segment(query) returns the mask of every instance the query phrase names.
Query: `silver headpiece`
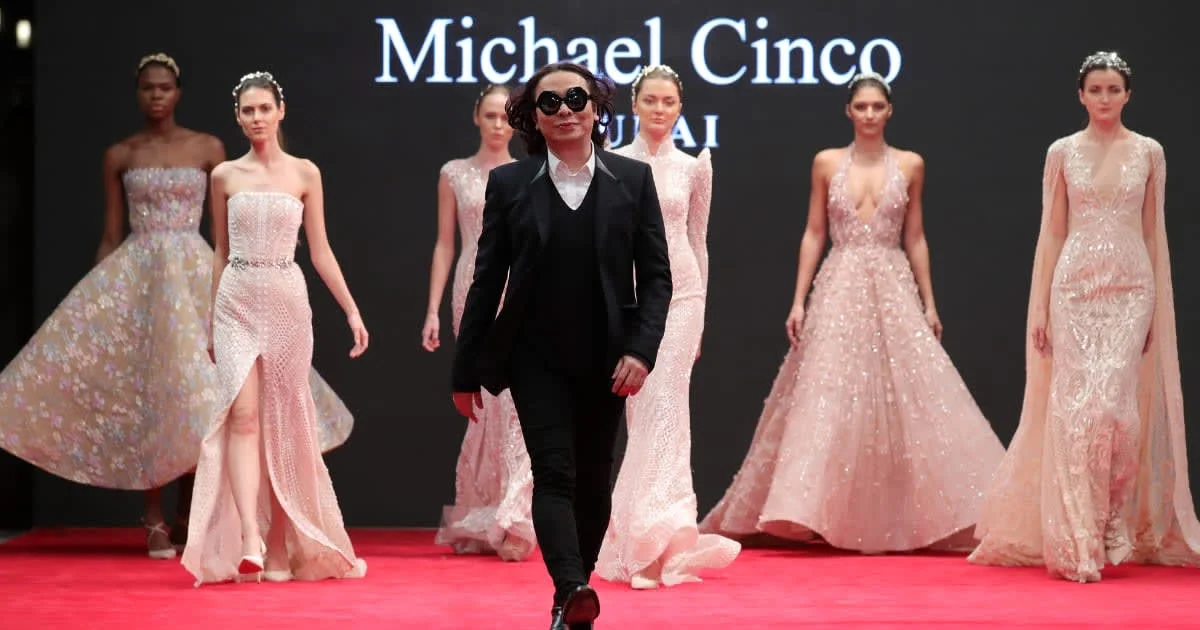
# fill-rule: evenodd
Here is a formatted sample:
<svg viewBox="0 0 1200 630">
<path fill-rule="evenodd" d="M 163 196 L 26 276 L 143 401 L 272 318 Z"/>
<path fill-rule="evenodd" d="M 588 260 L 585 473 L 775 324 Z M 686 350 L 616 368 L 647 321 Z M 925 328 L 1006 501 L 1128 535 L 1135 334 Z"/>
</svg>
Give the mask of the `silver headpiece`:
<svg viewBox="0 0 1200 630">
<path fill-rule="evenodd" d="M 884 89 L 887 94 L 891 95 L 891 90 L 890 85 L 884 77 L 878 73 L 874 72 L 863 72 L 854 76 L 847 85 L 849 90 L 853 90 L 858 83 L 864 80 L 870 79 L 878 82 Z"/>
<path fill-rule="evenodd" d="M 1080 76 L 1082 76 L 1091 70 L 1108 68 L 1116 71 L 1130 78 L 1133 74 L 1129 65 L 1114 51 L 1099 51 L 1087 57 L 1081 66 L 1079 72 Z"/>
<path fill-rule="evenodd" d="M 681 78 L 675 70 L 669 66 L 664 64 L 656 64 L 658 65 L 646 66 L 644 67 L 632 84 L 633 91 L 636 92 L 641 82 L 649 75 L 656 72 L 660 72 L 669 76 L 677 85 L 681 94 L 683 89 Z"/>
<path fill-rule="evenodd" d="M 244 87 L 247 82 L 254 79 L 263 79 L 269 82 L 275 89 L 281 102 L 285 101 L 283 90 L 281 86 L 275 79 L 271 73 L 262 71 L 256 71 L 242 76 L 232 92 L 236 110 L 239 93 Z"/>
<path fill-rule="evenodd" d="M 178 65 L 174 59 L 162 52 L 146 55 L 139 60 L 135 75 L 139 75 L 146 66 L 151 63 L 158 63 L 164 65 L 175 74 L 178 79 L 181 73 Z"/>
</svg>

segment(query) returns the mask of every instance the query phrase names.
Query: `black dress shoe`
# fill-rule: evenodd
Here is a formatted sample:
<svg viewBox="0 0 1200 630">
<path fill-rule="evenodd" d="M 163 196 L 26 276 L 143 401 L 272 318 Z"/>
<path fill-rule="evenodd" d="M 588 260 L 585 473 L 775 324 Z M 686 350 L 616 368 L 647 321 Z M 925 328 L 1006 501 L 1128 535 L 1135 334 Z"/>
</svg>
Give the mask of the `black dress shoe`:
<svg viewBox="0 0 1200 630">
<path fill-rule="evenodd" d="M 565 598 L 562 604 L 557 605 L 552 608 L 552 623 L 549 630 L 591 630 L 593 621 L 598 617 L 600 608 L 598 597 L 594 590 L 588 585 L 581 585 L 571 590 Z"/>
<path fill-rule="evenodd" d="M 550 630 L 593 630 L 593 624 L 590 622 L 583 623 L 565 624 L 563 620 L 563 608 L 560 606 L 555 606 L 552 611 L 552 624 Z"/>
<path fill-rule="evenodd" d="M 588 585 L 581 585 L 571 590 L 566 597 L 562 605 L 563 611 L 563 622 L 568 626 L 574 626 L 580 624 L 590 624 L 599 616 L 600 606 L 597 593 Z"/>
</svg>

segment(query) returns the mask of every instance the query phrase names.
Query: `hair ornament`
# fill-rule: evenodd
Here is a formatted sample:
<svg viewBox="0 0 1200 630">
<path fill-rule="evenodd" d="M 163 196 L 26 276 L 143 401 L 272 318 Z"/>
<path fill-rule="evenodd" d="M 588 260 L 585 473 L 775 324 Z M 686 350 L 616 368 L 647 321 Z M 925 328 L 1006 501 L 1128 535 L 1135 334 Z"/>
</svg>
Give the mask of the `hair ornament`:
<svg viewBox="0 0 1200 630">
<path fill-rule="evenodd" d="M 645 66 L 632 83 L 632 89 L 636 92 L 640 84 L 645 78 L 654 73 L 662 73 L 668 75 L 678 86 L 681 92 L 683 87 L 682 80 L 676 71 L 668 65 L 662 64 L 650 65 Z"/>
<path fill-rule="evenodd" d="M 887 80 L 880 74 L 875 72 L 862 72 L 853 77 L 848 84 L 848 89 L 852 91 L 859 82 L 866 80 L 873 80 L 879 83 L 890 96 L 891 92 L 891 87 Z"/>
<path fill-rule="evenodd" d="M 1112 69 L 1130 78 L 1133 74 L 1129 65 L 1114 51 L 1099 51 L 1087 57 L 1081 66 L 1078 74 L 1082 76 L 1091 70 L 1107 68 Z"/>
<path fill-rule="evenodd" d="M 265 80 L 273 86 L 281 102 L 285 101 L 284 93 L 282 87 L 276 80 L 271 73 L 263 71 L 257 71 L 242 76 L 232 92 L 236 108 L 239 93 L 246 85 L 249 81 L 257 79 Z"/>
<path fill-rule="evenodd" d="M 174 73 L 178 79 L 181 73 L 178 65 L 174 59 L 162 52 L 146 55 L 139 60 L 135 72 L 135 76 L 140 75 L 141 71 L 148 65 L 152 63 L 158 63 L 164 65 Z"/>
</svg>

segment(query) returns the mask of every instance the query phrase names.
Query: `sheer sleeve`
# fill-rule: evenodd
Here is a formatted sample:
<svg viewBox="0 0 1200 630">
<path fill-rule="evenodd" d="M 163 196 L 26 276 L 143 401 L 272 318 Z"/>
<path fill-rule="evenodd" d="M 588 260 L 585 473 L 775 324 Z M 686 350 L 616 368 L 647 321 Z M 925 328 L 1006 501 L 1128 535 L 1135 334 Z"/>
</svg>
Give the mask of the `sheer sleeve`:
<svg viewBox="0 0 1200 630">
<path fill-rule="evenodd" d="M 703 291 L 707 292 L 709 263 L 707 245 L 707 235 L 711 201 L 713 177 L 713 169 L 710 150 L 706 148 L 698 156 L 692 167 L 690 178 L 691 189 L 687 220 L 687 231 L 689 243 L 698 263 Z"/>
<path fill-rule="evenodd" d="M 1152 343 L 1143 362 L 1139 382 L 1139 402 L 1143 424 L 1142 453 L 1132 531 L 1136 532 L 1135 557 L 1160 564 L 1200 564 L 1200 524 L 1197 520 L 1188 478 L 1183 406 L 1169 250 L 1165 224 L 1166 163 L 1163 148 L 1157 141 L 1147 138 L 1151 172 L 1146 190 L 1153 191 L 1155 204 L 1155 258 L 1153 262 L 1156 290 Z"/>
</svg>

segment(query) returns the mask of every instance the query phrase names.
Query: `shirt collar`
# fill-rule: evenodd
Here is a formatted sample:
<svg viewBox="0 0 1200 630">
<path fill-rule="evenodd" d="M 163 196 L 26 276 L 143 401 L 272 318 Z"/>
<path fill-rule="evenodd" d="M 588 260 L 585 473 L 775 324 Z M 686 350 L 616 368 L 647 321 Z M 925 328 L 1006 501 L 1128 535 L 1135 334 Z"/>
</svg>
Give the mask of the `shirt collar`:
<svg viewBox="0 0 1200 630">
<path fill-rule="evenodd" d="M 577 173 L 570 173 L 568 167 L 547 147 L 548 168 L 555 176 L 574 177 L 590 177 L 594 173 L 596 160 L 596 151 L 593 143 L 591 154 L 587 161 Z"/>
</svg>

